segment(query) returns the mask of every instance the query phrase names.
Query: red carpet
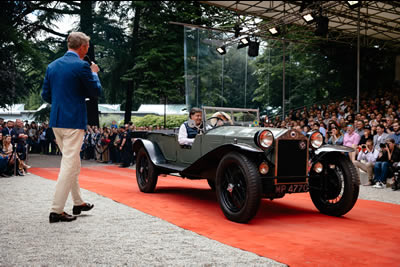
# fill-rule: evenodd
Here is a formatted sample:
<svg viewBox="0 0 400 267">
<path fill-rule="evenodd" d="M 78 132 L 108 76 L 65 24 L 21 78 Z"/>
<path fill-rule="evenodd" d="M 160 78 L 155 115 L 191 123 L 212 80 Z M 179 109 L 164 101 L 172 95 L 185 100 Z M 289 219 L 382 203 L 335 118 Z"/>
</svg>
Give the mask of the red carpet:
<svg viewBox="0 0 400 267">
<path fill-rule="evenodd" d="M 392 204 L 363 200 L 358 200 L 355 207 L 346 215 L 340 218 L 323 215 L 318 212 L 312 203 L 308 194 L 300 194 L 288 195 L 282 199 L 272 201 L 268 200 L 263 200 L 257 215 L 248 225 L 233 223 L 225 218 L 216 200 L 215 193 L 210 190 L 206 181 L 202 180 L 198 181 L 185 180 L 177 177 L 160 177 L 156 189 L 156 193 L 150 194 L 141 193 L 138 189 L 134 170 L 118 168 L 114 166 L 82 168 L 80 176 L 80 183 L 81 187 L 165 220 L 174 224 L 225 244 L 258 254 L 292 266 L 400 266 L 400 206 Z M 45 178 L 56 180 L 59 168 L 31 168 L 30 172 Z"/>
</svg>

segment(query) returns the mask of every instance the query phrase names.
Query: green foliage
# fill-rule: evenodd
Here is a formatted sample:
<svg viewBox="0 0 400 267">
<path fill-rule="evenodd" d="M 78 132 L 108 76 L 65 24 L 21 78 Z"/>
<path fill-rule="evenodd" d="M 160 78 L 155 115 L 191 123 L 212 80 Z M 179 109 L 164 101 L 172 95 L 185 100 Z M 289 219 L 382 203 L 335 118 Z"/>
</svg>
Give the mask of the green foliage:
<svg viewBox="0 0 400 267">
<path fill-rule="evenodd" d="M 151 115 L 147 115 L 143 117 L 133 116 L 131 117 L 131 121 L 138 127 L 143 127 L 154 126 L 152 127 L 161 126 L 159 127 L 164 126 L 164 116 Z M 167 116 L 166 117 L 166 124 L 167 128 L 174 128 L 178 127 L 184 122 L 188 119 L 186 115 L 169 115 Z"/>
<path fill-rule="evenodd" d="M 50 118 L 50 113 L 51 107 L 52 106 L 48 105 L 46 107 L 35 112 L 33 116 L 35 121 L 39 122 L 40 123 L 44 122 L 48 122 Z"/>
<path fill-rule="evenodd" d="M 93 10 L 91 42 L 95 49 L 95 60 L 102 70 L 100 74 L 104 94 L 100 99 L 100 103 L 121 103 L 124 110 L 129 103 L 126 92 L 128 88 L 133 90 L 132 108 L 136 109 L 143 103 L 162 103 L 166 97 L 168 103 L 185 103 L 184 58 L 184 39 L 195 44 L 200 43 L 201 49 L 196 51 L 194 46 L 187 46 L 188 86 L 193 89 L 188 97 L 193 105 L 225 106 L 257 108 L 264 110 L 268 105 L 278 109 L 282 104 L 283 62 L 283 51 L 282 40 L 266 40 L 257 58 L 248 58 L 245 49 L 237 50 L 235 46 L 228 47 L 228 53 L 223 57 L 216 53 L 214 44 L 205 40 L 224 40 L 223 33 L 212 33 L 202 30 L 185 33 L 183 27 L 171 24 L 175 22 L 210 26 L 233 25 L 237 20 L 237 15 L 233 12 L 195 1 L 92 1 L 98 6 Z M 65 34 L 59 33 L 54 24 L 65 15 L 81 15 L 81 4 L 74 1 L 3 1 L 0 10 L 0 107 L 17 102 L 25 102 L 28 109 L 36 109 L 42 102 L 40 92 L 46 67 L 51 62 L 66 52 Z M 285 86 L 289 109 L 347 95 L 354 96 L 356 84 L 356 49 L 339 43 L 307 42 L 313 32 L 295 25 L 287 25 L 287 37 L 305 41 L 301 43 L 286 43 Z M 373 92 L 379 89 L 388 89 L 393 81 L 395 51 L 361 48 L 361 91 Z M 137 118 L 142 125 L 164 125 L 163 118 L 145 120 Z M 168 116 L 167 125 L 180 126 L 181 119 Z M 139 27 L 136 36 L 133 28 L 135 16 L 140 9 Z M 29 18 L 32 13 L 38 17 L 36 21 Z M 196 86 L 199 92 L 197 99 L 194 94 Z M 108 118 L 104 118 L 104 123 L 109 124 Z M 247 76 L 245 71 L 247 57 Z M 41 37 L 44 32 L 46 40 Z"/>
</svg>

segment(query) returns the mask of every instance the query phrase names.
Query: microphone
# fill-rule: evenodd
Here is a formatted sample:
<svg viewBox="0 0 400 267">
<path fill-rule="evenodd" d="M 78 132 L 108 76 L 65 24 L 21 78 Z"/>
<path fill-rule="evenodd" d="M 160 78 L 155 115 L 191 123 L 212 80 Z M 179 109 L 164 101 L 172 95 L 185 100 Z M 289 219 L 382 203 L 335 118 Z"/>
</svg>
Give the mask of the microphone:
<svg viewBox="0 0 400 267">
<path fill-rule="evenodd" d="M 89 63 L 89 65 L 92 65 L 92 61 L 90 59 L 88 55 L 85 55 L 83 59 L 85 61 Z"/>
</svg>

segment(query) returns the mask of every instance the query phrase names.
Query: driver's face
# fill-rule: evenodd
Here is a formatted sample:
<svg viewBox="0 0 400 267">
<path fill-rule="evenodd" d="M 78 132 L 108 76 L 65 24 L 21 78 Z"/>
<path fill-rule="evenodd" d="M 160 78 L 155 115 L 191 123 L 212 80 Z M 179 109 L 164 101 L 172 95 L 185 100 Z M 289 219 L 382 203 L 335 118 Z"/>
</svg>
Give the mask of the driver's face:
<svg viewBox="0 0 400 267">
<path fill-rule="evenodd" d="M 202 118 L 202 113 L 200 112 L 198 112 L 194 114 L 191 117 L 191 119 L 195 122 L 196 126 L 199 126 L 201 124 Z"/>
</svg>

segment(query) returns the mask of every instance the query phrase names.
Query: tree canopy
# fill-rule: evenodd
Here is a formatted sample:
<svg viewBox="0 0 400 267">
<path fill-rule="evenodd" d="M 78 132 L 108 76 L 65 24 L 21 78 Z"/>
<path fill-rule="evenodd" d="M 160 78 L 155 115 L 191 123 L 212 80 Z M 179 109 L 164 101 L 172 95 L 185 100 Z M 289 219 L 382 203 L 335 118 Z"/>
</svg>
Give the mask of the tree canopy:
<svg viewBox="0 0 400 267">
<path fill-rule="evenodd" d="M 185 103 L 185 62 L 184 47 L 185 33 L 183 27 L 169 22 L 178 22 L 212 27 L 223 24 L 234 24 L 238 16 L 230 11 L 193 1 L 19 1 L 3 1 L 0 7 L 0 85 L 2 92 L 0 96 L 0 106 L 24 101 L 30 109 L 38 108 L 41 103 L 40 92 L 46 67 L 50 62 L 64 54 L 66 50 L 66 33 L 61 33 L 54 23 L 67 16 L 78 18 L 74 30 L 82 30 L 91 36 L 91 57 L 101 68 L 100 77 L 104 91 L 99 103 L 119 103 L 128 114 L 142 103 Z M 194 56 L 186 62 L 188 68 L 198 68 L 196 80 L 190 80 L 200 92 L 196 103 L 203 105 L 263 108 L 267 106 L 279 107 L 282 102 L 283 64 L 283 45 L 285 45 L 285 85 L 287 89 L 285 96 L 289 109 L 354 93 L 356 81 L 356 48 L 340 44 L 322 42 L 311 45 L 270 40 L 265 35 L 263 49 L 257 58 L 248 58 L 244 52 L 235 48 L 223 58 L 215 52 L 215 45 L 209 44 L 201 53 L 202 60 L 200 64 Z M 388 88 L 393 81 L 395 52 L 363 47 L 361 51 L 361 88 L 365 92 Z M 236 67 L 246 65 L 246 69 Z"/>
</svg>

